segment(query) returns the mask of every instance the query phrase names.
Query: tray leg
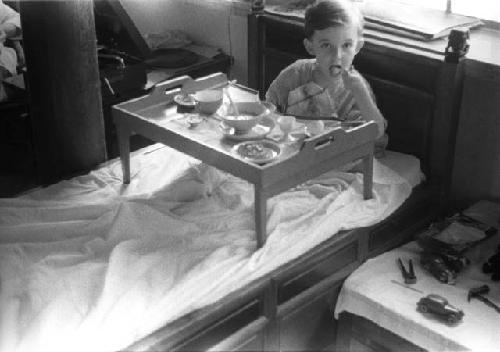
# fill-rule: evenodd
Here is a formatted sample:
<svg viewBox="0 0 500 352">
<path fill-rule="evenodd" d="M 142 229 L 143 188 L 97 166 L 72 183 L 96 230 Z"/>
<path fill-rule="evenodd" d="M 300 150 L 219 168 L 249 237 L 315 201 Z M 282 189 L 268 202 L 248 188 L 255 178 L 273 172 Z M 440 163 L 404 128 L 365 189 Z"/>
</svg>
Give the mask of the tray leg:
<svg viewBox="0 0 500 352">
<path fill-rule="evenodd" d="M 373 196 L 373 192 L 372 194 L 373 188 L 373 153 L 371 153 L 363 157 L 363 191 L 364 199 L 371 199 Z"/>
<path fill-rule="evenodd" d="M 127 128 L 118 124 L 116 124 L 117 135 L 118 139 L 120 156 L 122 166 L 123 178 L 123 183 L 128 184 L 130 183 L 130 130 Z"/>
<path fill-rule="evenodd" d="M 255 225 L 257 244 L 257 248 L 261 248 L 264 245 L 266 237 L 266 223 L 267 201 L 267 197 L 263 193 L 261 189 L 254 185 L 254 201 L 255 221 Z"/>
</svg>

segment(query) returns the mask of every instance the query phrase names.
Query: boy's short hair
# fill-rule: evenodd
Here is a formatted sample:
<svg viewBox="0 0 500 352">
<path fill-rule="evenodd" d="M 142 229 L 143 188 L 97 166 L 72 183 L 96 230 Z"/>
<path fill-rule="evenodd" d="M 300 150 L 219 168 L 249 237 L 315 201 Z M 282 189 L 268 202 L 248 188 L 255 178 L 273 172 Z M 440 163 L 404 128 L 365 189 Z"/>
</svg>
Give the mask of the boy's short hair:
<svg viewBox="0 0 500 352">
<path fill-rule="evenodd" d="M 349 0 L 317 0 L 307 7 L 305 14 L 305 37 L 310 39 L 316 30 L 322 30 L 331 27 L 353 23 L 359 27 L 358 32 L 361 37 L 363 30 L 363 17 L 358 7 Z"/>
</svg>

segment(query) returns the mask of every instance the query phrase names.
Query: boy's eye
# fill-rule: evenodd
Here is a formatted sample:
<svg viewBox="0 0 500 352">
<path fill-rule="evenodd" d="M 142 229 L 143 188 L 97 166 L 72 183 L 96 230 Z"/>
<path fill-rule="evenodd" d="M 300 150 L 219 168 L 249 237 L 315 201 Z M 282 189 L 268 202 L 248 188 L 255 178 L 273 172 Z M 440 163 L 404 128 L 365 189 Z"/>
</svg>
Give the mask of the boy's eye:
<svg viewBox="0 0 500 352">
<path fill-rule="evenodd" d="M 348 49 L 352 47 L 354 45 L 350 42 L 347 42 L 343 44 L 343 48 Z"/>
<path fill-rule="evenodd" d="M 319 46 L 324 49 L 329 49 L 331 47 L 330 43 L 323 43 Z"/>
</svg>

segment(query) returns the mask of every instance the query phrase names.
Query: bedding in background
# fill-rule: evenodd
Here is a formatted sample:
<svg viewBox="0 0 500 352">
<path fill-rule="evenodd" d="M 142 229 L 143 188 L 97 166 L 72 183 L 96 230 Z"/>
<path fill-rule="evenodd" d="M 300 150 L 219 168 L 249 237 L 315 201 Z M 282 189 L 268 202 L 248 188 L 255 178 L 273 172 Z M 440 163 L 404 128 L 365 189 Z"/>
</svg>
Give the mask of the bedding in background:
<svg viewBox="0 0 500 352">
<path fill-rule="evenodd" d="M 366 201 L 362 196 L 362 174 L 331 172 L 268 200 L 268 239 L 263 248 L 257 250 L 254 231 L 252 186 L 242 180 L 219 171 L 172 149 L 157 144 L 135 152 L 131 158 L 131 184 L 123 185 L 120 160 L 114 160 L 89 174 L 56 184 L 13 199 L 0 199 L 0 351 L 112 351 L 123 348 L 169 322 L 193 310 L 210 304 L 324 241 L 341 230 L 374 224 L 384 219 L 400 206 L 422 179 L 418 158 L 388 151 L 386 158 L 374 161 L 374 198 Z"/>
</svg>

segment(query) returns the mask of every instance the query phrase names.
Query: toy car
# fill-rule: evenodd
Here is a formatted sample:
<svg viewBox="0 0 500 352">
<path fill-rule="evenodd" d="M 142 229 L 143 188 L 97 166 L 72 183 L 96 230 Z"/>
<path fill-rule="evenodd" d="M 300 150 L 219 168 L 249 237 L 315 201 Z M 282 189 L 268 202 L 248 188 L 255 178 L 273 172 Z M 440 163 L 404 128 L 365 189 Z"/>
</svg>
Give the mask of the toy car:
<svg viewBox="0 0 500 352">
<path fill-rule="evenodd" d="M 420 262 L 423 268 L 429 272 L 437 279 L 441 282 L 452 285 L 455 284 L 457 273 L 450 269 L 446 263 L 443 258 L 438 255 L 432 253 L 428 253 L 422 252 L 420 258 Z"/>
<path fill-rule="evenodd" d="M 448 268 L 458 274 L 469 265 L 470 265 L 470 260 L 464 255 L 460 254 L 456 255 L 446 254 L 441 254 L 440 256 L 444 261 Z"/>
<path fill-rule="evenodd" d="M 430 294 L 425 297 L 421 298 L 417 303 L 417 311 L 424 313 L 431 313 L 444 320 L 451 324 L 454 324 L 458 322 L 462 319 L 464 315 L 463 311 L 449 304 L 446 298 L 443 297 L 436 294 Z"/>
</svg>

